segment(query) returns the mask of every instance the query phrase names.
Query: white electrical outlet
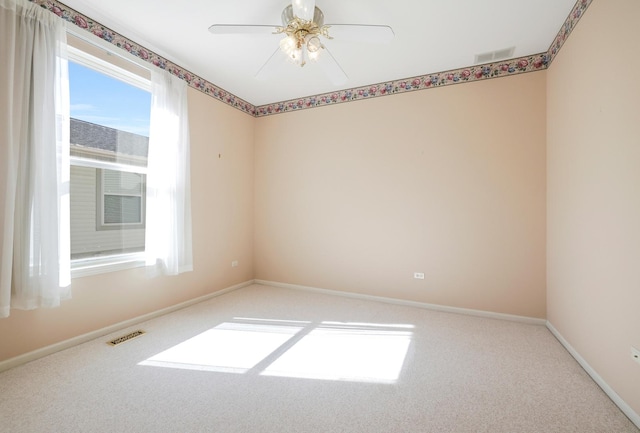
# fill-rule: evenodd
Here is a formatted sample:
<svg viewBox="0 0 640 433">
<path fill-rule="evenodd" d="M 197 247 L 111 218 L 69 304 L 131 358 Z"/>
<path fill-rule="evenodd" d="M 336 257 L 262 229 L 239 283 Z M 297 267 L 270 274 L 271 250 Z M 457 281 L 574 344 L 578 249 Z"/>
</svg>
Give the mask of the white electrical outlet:
<svg viewBox="0 0 640 433">
<path fill-rule="evenodd" d="M 424 273 L 416 272 L 414 274 L 414 279 L 425 279 L 425 275 Z"/>
<path fill-rule="evenodd" d="M 636 349 L 635 347 L 631 347 L 631 355 L 634 360 L 639 363 L 640 363 L 640 350 Z"/>
<path fill-rule="evenodd" d="M 239 261 L 235 260 L 233 262 L 232 260 L 231 266 L 234 267 L 238 267 L 238 262 Z"/>
</svg>

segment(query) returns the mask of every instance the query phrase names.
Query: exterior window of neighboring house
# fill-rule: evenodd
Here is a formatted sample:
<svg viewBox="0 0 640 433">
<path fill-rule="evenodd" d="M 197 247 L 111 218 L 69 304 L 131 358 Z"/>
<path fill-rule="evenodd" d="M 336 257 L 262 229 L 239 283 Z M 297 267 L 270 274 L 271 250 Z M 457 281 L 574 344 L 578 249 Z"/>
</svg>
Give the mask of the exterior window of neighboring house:
<svg viewBox="0 0 640 433">
<path fill-rule="evenodd" d="M 77 41 L 69 46 L 69 80 L 71 107 L 70 133 L 71 165 L 70 203 L 71 211 L 71 246 L 72 276 L 80 276 L 141 265 L 145 248 L 145 195 L 150 107 L 151 100 L 149 79 L 139 74 L 146 72 L 143 68 L 81 41 Z"/>
<path fill-rule="evenodd" d="M 145 191 L 145 174 L 105 169 L 96 169 L 97 176 L 96 205 L 98 211 L 96 217 L 98 230 L 144 229 Z"/>
</svg>

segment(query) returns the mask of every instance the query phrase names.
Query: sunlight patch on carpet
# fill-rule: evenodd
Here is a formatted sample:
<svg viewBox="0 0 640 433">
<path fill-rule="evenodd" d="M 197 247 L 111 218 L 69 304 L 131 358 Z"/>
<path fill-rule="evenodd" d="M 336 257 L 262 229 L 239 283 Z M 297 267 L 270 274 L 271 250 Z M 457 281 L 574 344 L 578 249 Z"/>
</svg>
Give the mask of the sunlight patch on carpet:
<svg viewBox="0 0 640 433">
<path fill-rule="evenodd" d="M 383 325 L 363 324 L 340 324 L 325 322 L 311 332 L 269 366 L 262 374 L 264 375 L 329 380 L 383 383 L 394 383 L 398 380 L 411 340 L 412 332 L 405 328 L 393 329 Z"/>
<path fill-rule="evenodd" d="M 156 355 L 140 363 L 141 365 L 221 372 L 243 373 L 250 369 L 283 344 L 302 329 L 300 326 L 246 323 L 234 323 L 226 322 Z"/>
<path fill-rule="evenodd" d="M 393 384 L 399 379 L 413 335 L 413 325 L 332 322 L 328 321 L 314 323 L 301 321 L 246 318 L 234 318 L 162 352 L 140 363 L 139 365 L 231 373 L 252 373 L 264 376 Z"/>
</svg>

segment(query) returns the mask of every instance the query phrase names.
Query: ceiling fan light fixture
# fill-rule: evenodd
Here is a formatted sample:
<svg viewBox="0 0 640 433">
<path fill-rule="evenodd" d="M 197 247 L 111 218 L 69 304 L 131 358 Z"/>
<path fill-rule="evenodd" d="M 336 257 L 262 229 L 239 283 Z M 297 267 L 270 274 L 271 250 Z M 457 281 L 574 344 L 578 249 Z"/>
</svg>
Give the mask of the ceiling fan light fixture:
<svg viewBox="0 0 640 433">
<path fill-rule="evenodd" d="M 299 66 L 305 66 L 308 60 L 317 61 L 324 46 L 316 35 L 308 35 L 305 37 L 293 35 L 295 36 L 287 36 L 280 41 L 280 50 L 285 53 L 290 61 Z"/>
<path fill-rule="evenodd" d="M 328 33 L 328 26 L 324 26 L 324 16 L 321 10 L 314 6 L 314 12 L 313 19 L 309 20 L 296 15 L 291 5 L 288 5 L 282 13 L 283 26 L 277 28 L 275 33 L 283 33 L 287 36 L 280 43 L 280 48 L 292 62 L 300 66 L 304 66 L 308 60 L 317 60 L 321 51 L 324 47 L 321 42 L 319 36 L 321 36 L 331 39 Z"/>
<path fill-rule="evenodd" d="M 308 53 L 309 60 L 316 62 L 320 56 L 320 52 L 319 51 L 317 52 L 312 52 Z"/>
<path fill-rule="evenodd" d="M 315 10 L 315 1 L 301 0 L 292 0 L 292 9 L 294 14 L 302 19 L 307 20 L 312 20 L 314 16 Z"/>
<path fill-rule="evenodd" d="M 296 38 L 291 36 L 287 36 L 280 41 L 280 47 L 281 51 L 285 54 L 290 61 L 301 66 L 304 66 L 303 51 Z"/>
<path fill-rule="evenodd" d="M 280 48 L 284 53 L 288 55 L 294 51 L 295 51 L 296 47 L 296 39 L 288 36 L 282 39 L 281 39 L 279 44 Z"/>
<path fill-rule="evenodd" d="M 269 58 L 256 74 L 256 78 L 266 76 L 266 71 L 274 69 L 272 65 L 282 58 L 279 51 L 285 54 L 290 62 L 299 66 L 303 66 L 310 60 L 318 60 L 322 68 L 333 84 L 340 85 L 346 83 L 348 77 L 331 53 L 329 49 L 322 44 L 322 38 L 333 39 L 329 32 L 330 27 L 332 32 L 337 31 L 340 39 L 344 37 L 354 40 L 381 43 L 387 43 L 394 37 L 392 27 L 381 25 L 355 24 L 344 24 L 324 25 L 324 13 L 315 5 L 315 0 L 290 0 L 292 3 L 285 7 L 281 14 L 282 26 L 242 24 L 244 25 L 222 24 L 214 24 L 208 28 L 211 33 L 220 35 L 231 34 L 260 34 L 268 32 L 275 34 L 283 34 L 284 38 L 279 42 L 279 47 Z"/>
<path fill-rule="evenodd" d="M 320 52 L 324 47 L 320 40 L 317 36 L 313 36 L 308 39 L 306 46 L 308 54 L 309 60 L 316 62 L 320 56 Z"/>
<path fill-rule="evenodd" d="M 307 50 L 311 53 L 315 53 L 319 51 L 322 47 L 322 44 L 320 40 L 317 36 L 313 36 L 309 38 L 308 39 L 306 46 L 307 44 Z"/>
</svg>

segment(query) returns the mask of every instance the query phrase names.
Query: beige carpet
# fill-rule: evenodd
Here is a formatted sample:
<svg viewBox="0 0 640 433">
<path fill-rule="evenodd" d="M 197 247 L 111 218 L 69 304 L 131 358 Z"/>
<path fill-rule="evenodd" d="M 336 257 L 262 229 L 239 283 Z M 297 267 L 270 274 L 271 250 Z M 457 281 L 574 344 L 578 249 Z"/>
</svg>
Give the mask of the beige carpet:
<svg viewBox="0 0 640 433">
<path fill-rule="evenodd" d="M 416 308 L 254 285 L 13 369 L 0 374 L 0 431 L 13 433 L 166 432 L 435 432 L 563 432 L 638 433 L 638 429 L 628 420 L 544 327 L 426 310 Z M 146 335 L 114 347 L 106 345 L 106 341 L 137 329 L 146 330 Z"/>
</svg>

